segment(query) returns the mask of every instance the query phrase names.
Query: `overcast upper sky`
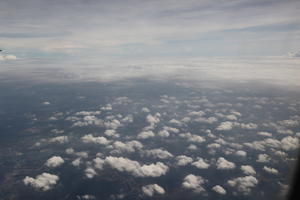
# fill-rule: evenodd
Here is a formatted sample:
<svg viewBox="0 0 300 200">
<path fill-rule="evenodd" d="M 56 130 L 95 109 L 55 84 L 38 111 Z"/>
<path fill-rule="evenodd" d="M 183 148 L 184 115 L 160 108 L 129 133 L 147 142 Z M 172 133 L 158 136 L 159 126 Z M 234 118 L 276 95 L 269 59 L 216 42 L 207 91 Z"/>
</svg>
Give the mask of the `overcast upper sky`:
<svg viewBox="0 0 300 200">
<path fill-rule="evenodd" d="M 194 0 L 177 1 L 171 0 L 80 0 L 0 0 L 0 48 L 20 57 L 75 57 L 79 56 L 88 57 L 119 57 L 132 58 L 155 57 L 192 57 L 223 56 L 276 56 L 299 50 L 300 39 L 300 1 L 286 0 Z"/>
</svg>

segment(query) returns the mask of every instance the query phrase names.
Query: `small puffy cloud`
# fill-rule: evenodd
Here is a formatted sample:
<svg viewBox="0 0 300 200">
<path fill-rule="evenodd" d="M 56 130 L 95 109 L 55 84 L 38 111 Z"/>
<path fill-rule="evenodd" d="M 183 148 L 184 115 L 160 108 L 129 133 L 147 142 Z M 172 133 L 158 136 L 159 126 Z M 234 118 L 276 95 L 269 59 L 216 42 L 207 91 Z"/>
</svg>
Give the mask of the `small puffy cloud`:
<svg viewBox="0 0 300 200">
<path fill-rule="evenodd" d="M 165 159 L 172 157 L 174 156 L 169 152 L 165 150 L 161 149 L 153 149 L 151 150 L 146 150 L 145 153 L 147 156 L 151 156 L 156 158 Z"/>
<path fill-rule="evenodd" d="M 221 157 L 219 158 L 218 159 L 216 164 L 217 168 L 217 169 L 226 170 L 230 169 L 234 169 L 236 167 L 234 163 L 226 160 L 225 158 Z"/>
<path fill-rule="evenodd" d="M 201 116 L 205 115 L 205 112 L 201 111 L 192 111 L 188 113 L 188 116 L 195 116 L 193 117 L 197 116 L 201 117 Z"/>
<path fill-rule="evenodd" d="M 142 165 L 139 162 L 131 160 L 127 158 L 120 157 L 116 157 L 108 156 L 110 157 L 106 157 L 104 161 L 106 165 L 108 165 L 113 168 L 119 171 L 123 172 L 127 172 L 131 174 L 136 177 L 158 177 L 164 175 L 168 172 L 169 168 L 169 167 L 164 164 L 160 162 L 154 163 L 147 165 L 146 164 Z"/>
<path fill-rule="evenodd" d="M 122 125 L 120 121 L 116 119 L 111 119 L 113 120 L 107 121 L 104 122 L 104 126 L 108 129 L 116 129 Z"/>
<path fill-rule="evenodd" d="M 229 180 L 228 181 L 227 183 L 232 187 L 235 187 L 239 193 L 241 193 L 245 195 L 249 195 L 251 193 L 251 189 L 257 185 L 258 184 L 258 180 L 255 177 L 251 176 L 247 176 L 243 177 L 240 177 Z"/>
<path fill-rule="evenodd" d="M 107 130 L 103 133 L 107 136 L 117 138 L 121 136 L 117 133 L 116 132 L 116 131 L 112 129 L 109 129 Z"/>
<path fill-rule="evenodd" d="M 44 191 L 46 191 L 50 189 L 55 185 L 56 185 L 59 180 L 59 177 L 56 175 L 51 174 L 47 173 L 42 173 L 34 178 L 26 176 L 23 180 L 23 182 L 25 185 L 29 185 L 35 188 L 36 189 L 40 189 Z"/>
<path fill-rule="evenodd" d="M 76 158 L 78 159 L 73 160 L 71 164 L 76 167 L 79 167 L 81 163 L 81 158 Z"/>
<path fill-rule="evenodd" d="M 268 155 L 266 154 L 259 154 L 258 157 L 257 161 L 256 159 L 257 162 L 266 163 L 270 161 L 270 159 Z"/>
<path fill-rule="evenodd" d="M 196 176 L 192 174 L 190 174 L 186 176 L 183 181 L 182 186 L 183 188 L 191 190 L 194 192 L 199 193 L 204 192 L 205 190 L 202 185 L 206 182 L 206 180 L 200 176 Z"/>
<path fill-rule="evenodd" d="M 203 123 L 212 124 L 218 121 L 218 119 L 214 117 L 210 117 L 206 118 L 204 117 L 200 117 L 194 120 L 196 122 Z"/>
<path fill-rule="evenodd" d="M 59 166 L 63 164 L 64 162 L 64 160 L 59 156 L 54 156 L 50 158 L 46 161 L 45 165 L 48 167 L 54 168 Z"/>
<path fill-rule="evenodd" d="M 46 101 L 41 104 L 45 105 L 50 105 L 50 102 Z"/>
<path fill-rule="evenodd" d="M 274 148 L 280 148 L 281 145 L 280 141 L 277 140 L 272 138 L 268 138 L 264 140 L 261 142 L 261 143 L 266 146 Z"/>
<path fill-rule="evenodd" d="M 98 126 L 103 126 L 104 123 L 102 119 L 100 119 L 93 115 L 80 115 L 78 116 L 70 116 L 66 118 L 67 121 L 71 121 L 73 122 L 73 126 L 76 127 L 76 126 L 81 127 L 93 125 Z"/>
<path fill-rule="evenodd" d="M 165 126 L 164 125 L 163 130 L 165 130 L 169 132 L 175 133 L 179 133 L 179 129 L 173 127 Z"/>
<path fill-rule="evenodd" d="M 90 179 L 97 175 L 97 173 L 93 168 L 89 167 L 86 169 L 85 169 L 84 173 L 85 171 L 85 176 Z"/>
<path fill-rule="evenodd" d="M 184 124 L 180 121 L 175 119 L 172 119 L 168 122 L 170 123 L 178 126 L 182 126 Z"/>
<path fill-rule="evenodd" d="M 138 141 L 134 140 L 125 142 L 117 141 L 112 144 L 113 149 L 112 153 L 118 153 L 116 154 L 125 153 L 132 153 L 143 148 L 143 144 Z"/>
<path fill-rule="evenodd" d="M 283 158 L 286 157 L 287 157 L 287 153 L 286 153 L 282 151 L 276 151 L 275 150 L 274 155 L 276 155 Z"/>
<path fill-rule="evenodd" d="M 84 135 L 81 139 L 84 143 L 93 143 L 98 144 L 107 145 L 110 141 L 106 139 L 107 138 L 101 136 L 97 137 L 95 137 L 91 134 L 86 134 L 88 135 Z"/>
<path fill-rule="evenodd" d="M 64 144 L 62 143 L 67 143 L 69 139 L 68 140 L 68 136 L 59 136 L 52 138 L 48 141 L 54 143 L 59 143 Z"/>
<path fill-rule="evenodd" d="M 237 119 L 237 117 L 235 115 L 231 114 L 229 115 L 228 115 L 225 117 L 229 120 L 236 121 Z"/>
<path fill-rule="evenodd" d="M 212 144 L 209 144 L 208 143 L 207 148 L 212 149 L 217 149 L 221 147 L 221 145 L 217 143 L 210 143 Z"/>
<path fill-rule="evenodd" d="M 8 61 L 17 60 L 17 57 L 15 55 L 9 54 L 4 54 L 6 55 L 0 54 L 0 61 Z"/>
<path fill-rule="evenodd" d="M 197 158 L 197 161 L 193 162 L 192 165 L 200 169 L 205 169 L 209 168 L 210 165 L 206 162 L 205 162 L 203 158 Z"/>
<path fill-rule="evenodd" d="M 242 165 L 241 168 L 242 172 L 247 175 L 255 175 L 256 173 L 256 172 L 252 166 L 248 165 Z"/>
<path fill-rule="evenodd" d="M 170 135 L 170 133 L 166 130 L 163 130 L 159 131 L 157 135 L 161 137 L 169 137 Z"/>
<path fill-rule="evenodd" d="M 149 123 L 151 128 L 154 128 L 157 123 L 161 121 L 160 120 L 158 117 L 159 115 L 158 114 L 154 115 L 148 114 L 150 115 L 147 115 L 146 119 L 148 123 Z"/>
<path fill-rule="evenodd" d="M 263 170 L 266 171 L 267 173 L 274 174 L 278 174 L 278 170 L 277 169 L 265 166 L 264 165 Z"/>
<path fill-rule="evenodd" d="M 221 195 L 225 195 L 226 194 L 226 190 L 221 186 L 219 185 L 215 185 L 217 186 L 212 187 L 212 190 Z"/>
<path fill-rule="evenodd" d="M 165 190 L 160 186 L 156 184 L 148 184 L 150 185 L 143 186 L 142 189 L 144 195 L 149 196 L 153 196 L 155 194 L 164 194 L 165 192 Z"/>
<path fill-rule="evenodd" d="M 140 139 L 147 139 L 155 136 L 156 135 L 152 132 L 154 131 L 143 131 L 137 135 L 137 138 Z"/>
<path fill-rule="evenodd" d="M 194 151 L 198 149 L 196 145 L 192 144 L 191 144 L 186 148 L 189 150 Z"/>
<path fill-rule="evenodd" d="M 176 157 L 176 159 L 177 163 L 175 163 L 179 166 L 185 166 L 194 161 L 193 160 L 191 157 L 189 157 L 184 155 L 180 155 Z"/>
<path fill-rule="evenodd" d="M 247 152 L 246 152 L 242 150 L 239 150 L 235 152 L 235 155 L 243 157 L 246 157 L 247 156 Z"/>
<path fill-rule="evenodd" d="M 223 131 L 228 131 L 232 129 L 234 125 L 232 122 L 228 121 L 224 122 L 222 122 L 216 129 L 216 130 Z"/>
<path fill-rule="evenodd" d="M 261 151 L 265 151 L 265 147 L 263 143 L 260 141 L 255 141 L 250 143 L 248 142 L 249 143 L 244 143 L 244 145 L 252 149 L 258 150 Z"/>
<path fill-rule="evenodd" d="M 201 137 L 201 136 L 189 133 L 183 133 L 178 135 L 181 136 L 179 137 L 185 138 L 188 140 L 186 141 L 192 142 L 201 143 L 206 141 L 205 138 Z"/>
<path fill-rule="evenodd" d="M 257 134 L 263 136 L 267 137 L 271 137 L 272 135 L 272 133 L 266 132 L 257 132 Z"/>
<path fill-rule="evenodd" d="M 242 129 L 252 130 L 257 128 L 258 126 L 257 125 L 253 123 L 249 123 L 245 124 L 246 123 L 241 123 L 240 126 Z"/>
<path fill-rule="evenodd" d="M 68 148 L 64 151 L 68 154 L 72 154 L 75 153 L 75 150 L 72 148 Z"/>
<path fill-rule="evenodd" d="M 281 147 L 285 150 L 289 151 L 291 150 L 295 150 L 299 148 L 299 139 L 295 137 L 289 136 L 285 137 L 281 140 Z"/>
</svg>

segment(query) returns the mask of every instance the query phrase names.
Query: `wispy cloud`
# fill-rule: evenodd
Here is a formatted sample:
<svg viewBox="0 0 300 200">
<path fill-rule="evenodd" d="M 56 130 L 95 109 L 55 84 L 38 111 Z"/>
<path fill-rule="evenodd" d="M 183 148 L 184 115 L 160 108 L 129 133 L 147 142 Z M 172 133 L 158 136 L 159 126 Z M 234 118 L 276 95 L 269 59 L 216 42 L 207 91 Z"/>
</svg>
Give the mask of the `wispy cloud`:
<svg viewBox="0 0 300 200">
<path fill-rule="evenodd" d="M 13 0 L 0 2 L 0 24 L 1 28 L 0 37 L 1 48 L 5 48 L 20 52 L 30 52 L 41 56 L 41 52 L 49 54 L 53 51 L 75 56 L 81 55 L 94 57 L 107 56 L 144 57 L 149 56 L 215 56 L 232 55 L 236 56 L 243 55 L 278 55 L 291 51 L 296 51 L 299 45 L 299 17 L 300 1 L 278 1 L 274 0 L 258 1 L 236 0 L 228 1 L 196 1 L 192 0 L 182 2 L 149 0 L 145 1 L 128 0 L 124 1 L 97 1 L 93 0 L 83 1 L 79 0 L 73 1 L 43 1 L 31 0 L 24 2 Z"/>
</svg>

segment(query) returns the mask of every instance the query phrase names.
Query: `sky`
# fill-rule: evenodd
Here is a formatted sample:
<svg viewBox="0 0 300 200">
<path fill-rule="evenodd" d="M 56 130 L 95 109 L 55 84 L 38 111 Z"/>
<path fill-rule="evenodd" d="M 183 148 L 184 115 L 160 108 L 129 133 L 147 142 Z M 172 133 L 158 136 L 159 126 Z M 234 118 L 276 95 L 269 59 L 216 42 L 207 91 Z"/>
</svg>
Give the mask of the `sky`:
<svg viewBox="0 0 300 200">
<path fill-rule="evenodd" d="M 298 55 L 300 40 L 300 1 L 294 0 L 218 0 L 214 1 L 208 0 L 189 0 L 185 1 L 165 0 L 145 0 L 141 1 L 131 0 L 98 1 L 94 0 L 29 0 L 25 1 L 11 0 L 0 0 L 0 48 L 6 53 L 21 58 L 30 59 L 34 58 L 65 59 L 107 59 L 114 60 L 118 59 L 177 58 L 212 57 L 276 56 L 291 55 Z M 0 60 L 5 60 L 3 54 Z"/>
</svg>

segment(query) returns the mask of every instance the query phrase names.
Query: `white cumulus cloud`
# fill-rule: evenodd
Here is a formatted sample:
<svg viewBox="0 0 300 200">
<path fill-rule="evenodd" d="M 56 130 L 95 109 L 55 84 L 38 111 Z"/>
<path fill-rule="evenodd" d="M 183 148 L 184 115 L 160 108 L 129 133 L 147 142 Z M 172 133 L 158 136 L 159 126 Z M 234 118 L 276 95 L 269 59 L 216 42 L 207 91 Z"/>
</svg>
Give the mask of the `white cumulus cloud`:
<svg viewBox="0 0 300 200">
<path fill-rule="evenodd" d="M 278 174 L 279 173 L 277 169 L 265 166 L 264 165 L 263 170 L 266 171 L 267 173 L 274 174 Z"/>
<path fill-rule="evenodd" d="M 283 149 L 288 151 L 292 150 L 295 150 L 299 148 L 299 139 L 295 137 L 289 136 L 285 137 L 281 140 L 281 145 Z"/>
<path fill-rule="evenodd" d="M 147 139 L 155 136 L 155 134 L 151 131 L 143 131 L 137 135 L 137 138 L 140 139 Z"/>
<path fill-rule="evenodd" d="M 209 168 L 210 165 L 206 162 L 205 162 L 203 158 L 197 158 L 197 161 L 193 162 L 192 165 L 200 169 L 205 169 Z"/>
<path fill-rule="evenodd" d="M 169 152 L 165 150 L 161 149 L 152 149 L 150 150 L 146 150 L 145 152 L 147 156 L 151 156 L 155 158 L 166 159 L 174 156 Z"/>
<path fill-rule="evenodd" d="M 106 164 L 115 169 L 122 172 L 127 172 L 131 174 L 136 177 L 158 177 L 164 175 L 168 172 L 169 169 L 170 168 L 161 162 L 154 163 L 141 165 L 139 162 L 131 160 L 127 158 L 119 157 L 114 157 L 110 156 L 105 158 L 105 164 Z"/>
<path fill-rule="evenodd" d="M 234 163 L 229 161 L 222 157 L 218 158 L 216 165 L 217 165 L 217 169 L 225 170 L 230 169 L 234 169 L 236 167 Z"/>
<path fill-rule="evenodd" d="M 183 181 L 182 186 L 183 188 L 192 190 L 193 192 L 200 193 L 205 191 L 205 188 L 204 190 L 203 185 L 206 181 L 205 179 L 200 176 L 196 176 L 192 174 L 190 174 L 186 176 Z"/>
<path fill-rule="evenodd" d="M 64 162 L 64 160 L 59 156 L 54 156 L 50 158 L 46 161 L 45 165 L 48 167 L 54 168 L 59 166 L 63 164 Z"/>
<path fill-rule="evenodd" d="M 51 189 L 54 185 L 56 185 L 59 180 L 59 177 L 56 175 L 51 174 L 47 173 L 42 173 L 34 178 L 27 176 L 23 179 L 23 182 L 25 185 L 29 185 L 37 189 L 40 189 L 44 191 Z"/>
<path fill-rule="evenodd" d="M 252 166 L 248 165 L 243 165 L 241 166 L 241 170 L 242 170 L 244 174 L 249 175 L 255 175 L 256 173 L 256 172 Z"/>
<path fill-rule="evenodd" d="M 150 185 L 143 186 L 142 189 L 144 195 L 152 197 L 150 196 L 153 196 L 155 194 L 164 194 L 165 192 L 165 190 L 160 186 L 156 184 L 148 184 Z"/>
<path fill-rule="evenodd" d="M 221 186 L 219 185 L 215 185 L 217 186 L 212 187 L 212 190 L 221 195 L 225 195 L 226 194 L 226 190 Z"/>
<path fill-rule="evenodd" d="M 176 157 L 176 159 L 177 163 L 175 163 L 179 166 L 185 166 L 194 161 L 193 160 L 191 157 L 189 157 L 184 155 L 180 155 Z"/>
<path fill-rule="evenodd" d="M 251 189 L 257 185 L 258 184 L 258 180 L 255 177 L 251 176 L 246 176 L 244 177 L 240 177 L 229 180 L 228 181 L 227 183 L 231 186 L 236 188 L 238 192 L 239 192 L 245 195 L 249 195 L 251 193 Z"/>
<path fill-rule="evenodd" d="M 111 141 L 108 140 L 104 137 L 103 136 L 95 137 L 91 134 L 86 134 L 88 135 L 84 135 L 81 139 L 84 143 L 92 143 L 106 145 Z"/>
</svg>

